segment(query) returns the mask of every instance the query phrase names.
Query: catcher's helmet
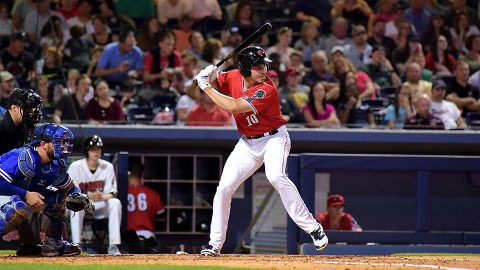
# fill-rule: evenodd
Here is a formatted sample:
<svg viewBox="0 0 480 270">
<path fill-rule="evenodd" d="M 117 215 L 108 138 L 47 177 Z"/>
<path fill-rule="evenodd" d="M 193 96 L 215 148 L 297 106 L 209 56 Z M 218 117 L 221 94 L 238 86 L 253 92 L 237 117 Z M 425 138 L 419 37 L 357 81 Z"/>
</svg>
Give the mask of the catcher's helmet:
<svg viewBox="0 0 480 270">
<path fill-rule="evenodd" d="M 88 158 L 88 150 L 93 147 L 100 147 L 103 154 L 103 141 L 101 137 L 97 135 L 93 135 L 93 136 L 87 138 L 84 143 L 84 153 L 87 158 Z"/>
<path fill-rule="evenodd" d="M 256 46 L 252 46 L 244 49 L 238 54 L 237 59 L 238 63 L 238 67 L 241 73 L 245 77 L 251 77 L 251 68 L 263 64 L 267 64 L 272 62 L 267 56 L 265 51 L 263 48 Z"/>
<path fill-rule="evenodd" d="M 41 141 L 52 142 L 54 150 L 54 159 L 56 159 L 64 166 L 66 166 L 68 157 L 72 152 L 73 145 L 72 142 L 74 138 L 73 134 L 69 128 L 51 123 L 49 124 L 44 124 L 36 128 L 33 134 L 33 139 L 30 146 L 37 146 Z"/>
<path fill-rule="evenodd" d="M 43 106 L 41 97 L 31 89 L 15 88 L 12 93 L 8 100 L 7 105 L 10 109 L 12 105 L 16 105 L 20 107 L 23 112 L 22 117 L 22 123 L 28 127 L 33 127 L 40 121 L 42 114 Z"/>
</svg>

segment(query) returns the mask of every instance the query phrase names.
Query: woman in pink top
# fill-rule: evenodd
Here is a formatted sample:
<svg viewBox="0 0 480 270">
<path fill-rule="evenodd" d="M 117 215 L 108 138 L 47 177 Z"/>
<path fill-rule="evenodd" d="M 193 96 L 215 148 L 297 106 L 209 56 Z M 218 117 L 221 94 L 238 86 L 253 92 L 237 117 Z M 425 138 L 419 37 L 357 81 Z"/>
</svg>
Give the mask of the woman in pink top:
<svg viewBox="0 0 480 270">
<path fill-rule="evenodd" d="M 102 80 L 96 84 L 95 89 L 95 97 L 89 101 L 86 111 L 86 119 L 91 123 L 101 123 L 111 121 L 125 121 L 125 115 L 120 105 L 119 101 L 111 97 L 109 93 L 109 87 L 106 81 Z"/>
<path fill-rule="evenodd" d="M 316 82 L 311 88 L 309 95 L 309 100 L 303 108 L 303 114 L 307 127 L 340 127 L 340 122 L 336 114 L 336 110 L 331 104 L 327 104 L 325 97 L 326 92 L 324 87 L 321 82 Z"/>
<path fill-rule="evenodd" d="M 354 81 L 357 86 L 359 94 L 359 100 L 363 100 L 363 99 L 367 98 L 375 99 L 376 95 L 375 89 L 372 82 L 371 78 L 365 72 L 356 70 L 351 61 L 344 57 L 340 57 L 334 64 L 334 68 L 335 74 L 340 81 L 351 78 L 347 76 L 347 72 L 353 73 L 348 76 L 354 75 L 353 76 Z"/>
</svg>

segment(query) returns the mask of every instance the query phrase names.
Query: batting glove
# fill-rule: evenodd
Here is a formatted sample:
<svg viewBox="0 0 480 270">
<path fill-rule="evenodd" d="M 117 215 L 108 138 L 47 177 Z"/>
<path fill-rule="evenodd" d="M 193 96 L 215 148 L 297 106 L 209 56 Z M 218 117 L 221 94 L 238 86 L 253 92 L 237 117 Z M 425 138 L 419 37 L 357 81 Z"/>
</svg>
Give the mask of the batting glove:
<svg viewBox="0 0 480 270">
<path fill-rule="evenodd" d="M 195 75 L 195 79 L 199 87 L 203 90 L 208 87 L 211 87 L 210 82 L 210 80 L 213 74 L 215 73 L 216 67 L 215 65 L 210 65 L 200 71 L 196 77 Z"/>
</svg>

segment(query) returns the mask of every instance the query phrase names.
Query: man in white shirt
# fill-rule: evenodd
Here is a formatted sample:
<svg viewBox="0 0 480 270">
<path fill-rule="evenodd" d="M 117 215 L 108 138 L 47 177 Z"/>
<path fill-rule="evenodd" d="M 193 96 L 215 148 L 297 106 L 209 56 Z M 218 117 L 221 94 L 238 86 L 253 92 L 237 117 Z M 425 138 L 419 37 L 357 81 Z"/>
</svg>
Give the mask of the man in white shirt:
<svg viewBox="0 0 480 270">
<path fill-rule="evenodd" d="M 446 92 L 447 87 L 444 81 L 439 79 L 434 82 L 432 90 L 432 101 L 430 110 L 433 115 L 441 119 L 446 129 L 462 129 L 466 128 L 466 124 L 461 116 L 461 113 L 457 106 L 452 102 L 445 100 Z"/>
</svg>

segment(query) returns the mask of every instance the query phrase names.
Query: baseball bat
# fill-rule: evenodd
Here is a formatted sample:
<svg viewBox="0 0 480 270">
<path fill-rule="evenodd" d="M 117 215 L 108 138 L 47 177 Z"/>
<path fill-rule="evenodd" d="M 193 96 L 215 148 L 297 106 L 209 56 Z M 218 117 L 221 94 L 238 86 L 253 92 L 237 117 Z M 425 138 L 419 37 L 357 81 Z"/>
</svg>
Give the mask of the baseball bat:
<svg viewBox="0 0 480 270">
<path fill-rule="evenodd" d="M 271 24 L 267 22 L 267 23 L 264 24 L 244 40 L 231 52 L 217 63 L 216 66 L 217 68 L 233 57 L 237 55 L 240 51 L 249 46 L 259 39 L 265 34 L 269 32 L 272 28 Z"/>
</svg>

